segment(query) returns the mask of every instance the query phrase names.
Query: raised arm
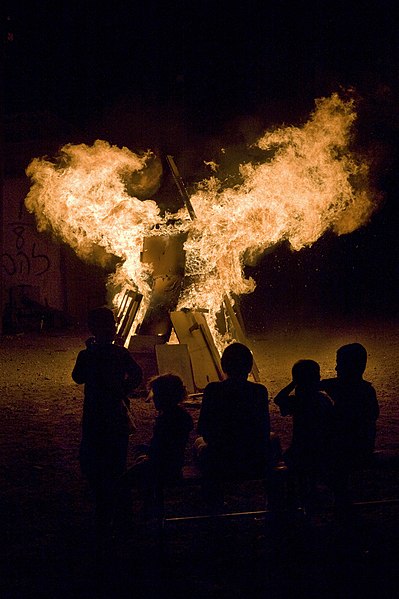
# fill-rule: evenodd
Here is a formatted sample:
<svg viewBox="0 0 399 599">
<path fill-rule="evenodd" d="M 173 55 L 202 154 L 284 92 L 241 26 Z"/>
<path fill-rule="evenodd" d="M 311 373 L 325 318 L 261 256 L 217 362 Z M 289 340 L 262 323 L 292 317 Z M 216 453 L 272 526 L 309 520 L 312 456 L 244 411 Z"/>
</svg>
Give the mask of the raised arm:
<svg viewBox="0 0 399 599">
<path fill-rule="evenodd" d="M 280 408 L 280 412 L 282 416 L 292 415 L 294 406 L 293 401 L 294 397 L 291 395 L 295 388 L 295 384 L 292 380 L 289 384 L 279 391 L 274 400 L 274 403 Z"/>
</svg>

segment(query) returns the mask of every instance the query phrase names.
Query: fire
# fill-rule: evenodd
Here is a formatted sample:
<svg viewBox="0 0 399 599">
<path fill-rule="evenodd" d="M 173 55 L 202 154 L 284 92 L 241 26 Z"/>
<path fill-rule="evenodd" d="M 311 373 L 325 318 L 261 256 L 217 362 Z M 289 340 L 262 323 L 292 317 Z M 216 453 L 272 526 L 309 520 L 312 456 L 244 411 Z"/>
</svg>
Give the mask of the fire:
<svg viewBox="0 0 399 599">
<path fill-rule="evenodd" d="M 106 253 L 118 256 L 123 264 L 114 275 L 115 282 L 136 287 L 148 299 L 150 292 L 148 266 L 140 261 L 143 237 L 149 234 L 154 226 L 162 222 L 156 202 L 151 200 L 142 201 L 127 191 L 128 187 L 138 195 L 149 194 L 159 185 L 161 170 L 151 151 L 139 156 L 124 148 L 120 149 L 103 141 L 96 141 L 92 147 L 81 144 L 64 146 L 56 163 L 52 163 L 44 159 L 35 159 L 29 164 L 26 173 L 35 181 L 25 201 L 27 209 L 35 213 L 39 230 L 50 230 L 67 243 L 84 259 L 94 261 L 100 256 L 99 247 L 103 248 Z"/>
<path fill-rule="evenodd" d="M 282 240 L 287 240 L 295 251 L 313 243 L 327 230 L 332 229 L 338 234 L 349 233 L 366 222 L 375 208 L 375 200 L 367 190 L 368 165 L 350 151 L 352 128 L 356 115 L 354 102 L 334 94 L 329 98 L 319 99 L 309 119 L 302 127 L 286 126 L 265 133 L 256 143 L 266 156 L 263 162 L 255 165 L 249 163 L 240 165 L 241 184 L 227 188 L 215 175 L 199 183 L 190 199 L 197 217 L 191 221 L 183 209 L 177 215 L 161 217 L 154 197 L 162 174 L 159 165 L 151 151 L 138 155 L 125 148 L 120 149 L 100 140 L 91 147 L 84 145 L 68 145 L 62 148 L 60 159 L 53 163 L 43 159 L 34 159 L 26 170 L 33 183 L 25 202 L 28 209 L 36 214 L 39 230 L 50 229 L 73 247 L 78 254 L 92 260 L 99 246 L 122 260 L 110 283 L 115 288 L 133 287 L 143 294 L 142 314 L 148 304 L 151 290 L 151 274 L 149 265 L 141 263 L 140 254 L 144 237 L 150 235 L 170 235 L 186 231 L 188 235 L 185 245 L 186 259 L 185 283 L 179 301 L 178 308 L 209 310 L 209 324 L 219 344 L 223 344 L 216 330 L 216 315 L 226 294 L 240 295 L 254 291 L 255 282 L 244 275 L 245 264 L 252 263 L 268 249 Z"/>
</svg>

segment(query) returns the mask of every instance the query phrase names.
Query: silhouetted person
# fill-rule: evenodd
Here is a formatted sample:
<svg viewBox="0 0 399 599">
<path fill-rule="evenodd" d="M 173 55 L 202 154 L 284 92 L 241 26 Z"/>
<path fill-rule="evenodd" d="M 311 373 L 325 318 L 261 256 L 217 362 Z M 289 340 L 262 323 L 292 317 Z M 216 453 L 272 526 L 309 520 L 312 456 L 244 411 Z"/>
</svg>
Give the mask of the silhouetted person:
<svg viewBox="0 0 399 599">
<path fill-rule="evenodd" d="M 140 445 L 135 448 L 135 463 L 120 480 L 119 491 L 123 492 L 137 486 L 143 494 L 145 512 L 147 516 L 153 506 L 154 494 L 158 490 L 162 493 L 162 486 L 175 481 L 182 477 L 186 446 L 193 427 L 193 421 L 189 413 L 180 405 L 186 397 L 187 393 L 183 382 L 179 376 L 172 374 L 163 374 L 151 379 L 148 386 L 149 392 L 149 399 L 153 401 L 158 414 L 154 423 L 152 437 L 148 445 Z"/>
<path fill-rule="evenodd" d="M 267 478 L 271 459 L 270 440 L 270 425 L 268 399 L 268 391 L 264 385 L 246 380 L 253 366 L 253 357 L 251 352 L 245 345 L 235 342 L 228 346 L 222 354 L 221 363 L 226 380 L 208 383 L 204 391 L 197 429 L 200 436 L 196 441 L 199 463 L 204 479 L 204 489 L 210 508 L 220 509 L 223 503 L 222 482 L 227 480 Z"/>
<path fill-rule="evenodd" d="M 308 507 L 313 498 L 317 482 L 329 482 L 328 474 L 331 466 L 331 446 L 334 429 L 334 411 L 332 399 L 324 392 L 319 389 L 320 381 L 320 366 L 316 361 L 306 359 L 296 362 L 292 369 L 292 381 L 278 393 L 274 400 L 280 409 L 281 416 L 292 416 L 293 423 L 291 444 L 284 454 L 284 460 L 297 481 L 301 502 Z"/>
<path fill-rule="evenodd" d="M 86 349 L 79 352 L 72 374 L 73 380 L 79 384 L 84 384 L 84 399 L 80 453 L 80 463 L 82 472 L 87 478 L 96 498 L 96 523 L 100 534 L 104 533 L 109 524 L 115 480 L 122 475 L 126 468 L 127 451 L 130 427 L 126 407 L 129 403 L 128 395 L 142 382 L 142 371 L 127 349 L 113 344 L 116 329 L 113 312 L 109 308 L 101 307 L 90 311 L 88 318 L 88 327 L 93 336 L 86 341 Z"/>
<path fill-rule="evenodd" d="M 336 421 L 335 449 L 336 459 L 336 483 L 337 501 L 342 503 L 349 502 L 348 489 L 349 475 L 352 470 L 367 465 L 370 461 L 374 451 L 376 435 L 376 424 L 379 414 L 379 407 L 375 390 L 370 382 L 363 379 L 363 375 L 367 362 L 367 350 L 359 343 L 351 343 L 338 348 L 336 359 L 336 367 L 337 377 L 323 380 L 320 385 L 333 399 Z"/>
</svg>

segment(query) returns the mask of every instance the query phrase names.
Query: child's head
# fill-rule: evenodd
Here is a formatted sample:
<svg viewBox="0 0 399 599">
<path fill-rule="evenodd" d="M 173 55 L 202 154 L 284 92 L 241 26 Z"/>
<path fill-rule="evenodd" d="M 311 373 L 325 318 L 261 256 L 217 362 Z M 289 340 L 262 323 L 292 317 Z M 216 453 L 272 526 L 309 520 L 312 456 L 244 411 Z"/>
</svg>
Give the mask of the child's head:
<svg viewBox="0 0 399 599">
<path fill-rule="evenodd" d="M 318 385 L 320 381 L 320 367 L 318 363 L 312 360 L 308 359 L 303 359 L 295 363 L 292 369 L 292 378 L 295 385 L 301 388 L 305 388 L 314 387 Z"/>
<path fill-rule="evenodd" d="M 338 349 L 336 359 L 336 370 L 338 378 L 361 378 L 365 370 L 367 362 L 367 352 L 364 346 L 359 343 L 352 343 L 343 346 Z"/>
<path fill-rule="evenodd" d="M 104 307 L 98 307 L 90 311 L 88 315 L 88 327 L 91 334 L 95 336 L 98 341 L 112 341 L 115 336 L 115 328 L 116 328 L 114 315 L 111 309 Z"/>
<path fill-rule="evenodd" d="M 253 364 L 253 357 L 251 352 L 248 347 L 238 342 L 234 342 L 225 348 L 221 358 L 221 365 L 224 373 L 229 377 L 247 377 L 250 372 L 251 372 Z"/>
<path fill-rule="evenodd" d="M 166 411 L 172 409 L 185 399 L 187 395 L 186 389 L 182 380 L 179 376 L 172 374 L 164 374 L 153 378 L 149 381 L 148 388 L 149 394 L 152 398 L 156 409 L 159 411 Z"/>
</svg>

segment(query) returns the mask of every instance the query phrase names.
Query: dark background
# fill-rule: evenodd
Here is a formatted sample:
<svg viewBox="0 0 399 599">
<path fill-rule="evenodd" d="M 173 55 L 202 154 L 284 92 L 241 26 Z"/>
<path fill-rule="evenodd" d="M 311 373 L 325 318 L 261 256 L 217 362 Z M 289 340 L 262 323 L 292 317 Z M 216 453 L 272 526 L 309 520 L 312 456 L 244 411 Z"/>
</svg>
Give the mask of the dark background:
<svg viewBox="0 0 399 599">
<path fill-rule="evenodd" d="M 329 233 L 310 248 L 293 253 L 284 243 L 247 271 L 257 281 L 257 291 L 243 301 L 249 321 L 259 326 L 259 317 L 265 313 L 277 319 L 284 307 L 294 323 L 310 317 L 328 318 L 332 313 L 341 316 L 397 316 L 398 294 L 397 210 L 398 198 L 398 145 L 399 27 L 394 1 L 348 2 L 266 2 L 203 2 L 108 2 L 54 2 L 40 1 L 3 3 L 3 109 L 7 142 L 44 135 L 44 114 L 52 114 L 57 120 L 51 133 L 63 143 L 90 143 L 99 138 L 137 151 L 144 149 L 173 153 L 188 186 L 203 178 L 203 159 L 212 160 L 222 146 L 230 148 L 228 169 L 234 170 L 239 162 L 251 158 L 246 148 L 265 128 L 281 123 L 298 124 L 306 121 L 314 106 L 314 99 L 351 87 L 359 101 L 355 148 L 373 159 L 371 183 L 384 195 L 383 203 L 368 225 L 352 234 L 338 238 Z M 11 126 L 20 113 L 31 115 L 16 127 Z"/>
<path fill-rule="evenodd" d="M 211 1 L 192 2 L 177 0 L 173 3 L 155 2 L 90 2 L 49 2 L 45 0 L 22 2 L 16 0 L 3 7 L 5 27 L 13 33 L 13 41 L 7 45 L 6 76 L 6 110 L 49 109 L 65 118 L 83 126 L 120 101 L 126 99 L 134 104 L 174 108 L 193 130 L 218 130 L 230 119 L 240 114 L 255 114 L 274 103 L 276 112 L 271 118 L 298 117 L 312 108 L 314 97 L 338 90 L 339 86 L 356 86 L 360 93 L 373 94 L 398 90 L 398 21 L 395 15 L 395 2 L 388 0 L 364 2 L 288 2 L 249 2 L 244 5 Z"/>
</svg>

